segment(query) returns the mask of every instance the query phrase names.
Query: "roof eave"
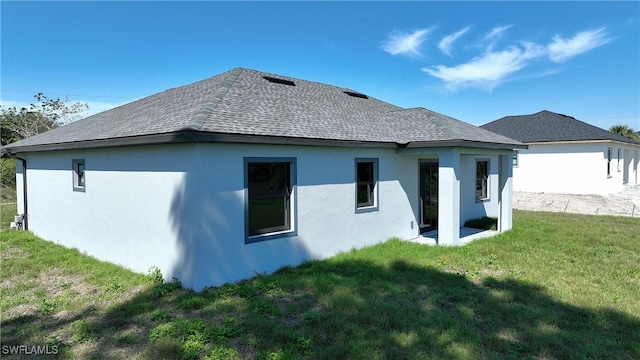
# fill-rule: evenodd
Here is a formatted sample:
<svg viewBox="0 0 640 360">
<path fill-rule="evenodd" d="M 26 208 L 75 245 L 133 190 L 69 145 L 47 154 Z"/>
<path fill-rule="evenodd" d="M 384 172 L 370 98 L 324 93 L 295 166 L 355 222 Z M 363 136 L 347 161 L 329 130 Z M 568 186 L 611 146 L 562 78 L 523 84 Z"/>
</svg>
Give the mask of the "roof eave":
<svg viewBox="0 0 640 360">
<path fill-rule="evenodd" d="M 391 142 L 382 142 L 347 140 L 312 138 L 304 138 L 273 136 L 215 133 L 190 130 L 169 133 L 104 139 L 60 143 L 33 145 L 27 145 L 14 147 L 10 145 L 3 147 L 3 151 L 14 154 L 19 153 L 51 151 L 87 149 L 164 144 L 189 143 L 241 143 L 289 145 L 305 145 L 345 147 L 382 147 L 395 148 L 398 144 Z"/>
<path fill-rule="evenodd" d="M 640 143 L 636 143 L 616 140 L 612 139 L 596 139 L 592 140 L 566 140 L 544 141 L 529 141 L 524 144 L 531 145 L 544 145 L 567 144 L 581 144 L 602 143 L 614 143 L 632 146 L 636 147 L 640 147 Z"/>
<path fill-rule="evenodd" d="M 510 150 L 529 148 L 526 144 L 495 143 L 464 140 L 424 141 L 411 142 L 403 144 L 387 142 L 308 138 L 234 134 L 205 132 L 190 130 L 176 132 L 137 136 L 59 143 L 19 146 L 15 147 L 10 145 L 3 147 L 3 152 L 7 152 L 12 154 L 34 152 L 104 148 L 164 144 L 189 143 L 231 143 L 285 145 L 327 146 L 342 147 L 425 148 L 448 147 L 468 147 Z"/>
<path fill-rule="evenodd" d="M 420 141 L 407 143 L 405 148 L 423 148 L 446 147 L 468 147 L 481 148 L 510 150 L 523 149 L 528 149 L 528 145 L 520 143 L 519 144 L 511 143 L 486 142 L 466 140 L 463 140 L 452 140 L 432 141 L 424 142 Z"/>
</svg>

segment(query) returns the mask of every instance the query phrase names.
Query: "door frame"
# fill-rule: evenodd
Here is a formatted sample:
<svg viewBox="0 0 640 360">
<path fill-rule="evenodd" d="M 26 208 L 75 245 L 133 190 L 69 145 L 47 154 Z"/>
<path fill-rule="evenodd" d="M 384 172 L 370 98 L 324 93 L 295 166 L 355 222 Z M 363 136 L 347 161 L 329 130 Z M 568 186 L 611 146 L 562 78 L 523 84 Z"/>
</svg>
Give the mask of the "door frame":
<svg viewBox="0 0 640 360">
<path fill-rule="evenodd" d="M 418 161 L 418 183 L 419 222 L 418 226 L 419 226 L 420 233 L 438 229 L 439 193 L 438 175 L 439 171 L 439 159 L 422 159 Z M 427 189 L 425 189 L 425 173 L 430 166 L 432 172 L 435 165 L 436 173 L 436 181 L 435 183 L 436 199 L 438 199 L 435 204 L 430 204 L 431 206 L 435 206 L 435 213 L 431 210 L 435 215 L 434 220 L 430 224 L 425 224 L 424 219 L 424 203 L 425 199 L 423 197 Z M 430 197 L 434 194 L 430 193 Z M 433 189 L 432 185 L 431 189 Z"/>
</svg>

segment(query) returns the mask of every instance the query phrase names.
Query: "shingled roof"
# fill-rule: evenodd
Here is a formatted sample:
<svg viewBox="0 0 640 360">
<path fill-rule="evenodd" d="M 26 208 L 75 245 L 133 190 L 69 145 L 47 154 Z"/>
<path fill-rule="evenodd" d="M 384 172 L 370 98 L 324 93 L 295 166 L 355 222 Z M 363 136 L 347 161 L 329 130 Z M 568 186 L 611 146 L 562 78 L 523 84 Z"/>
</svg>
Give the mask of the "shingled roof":
<svg viewBox="0 0 640 360">
<path fill-rule="evenodd" d="M 534 114 L 513 116 L 507 116 L 481 126 L 481 128 L 518 140 L 524 143 L 553 142 L 588 141 L 614 141 L 640 145 L 640 142 L 611 132 L 578 120 L 569 116 L 544 110 Z"/>
<path fill-rule="evenodd" d="M 423 108 L 404 109 L 349 89 L 241 68 L 234 69 L 195 83 L 167 90 L 6 146 L 7 151 L 16 152 L 153 143 L 196 141 L 234 141 L 249 142 L 296 143 L 332 141 L 383 144 L 402 147 L 423 146 L 467 145 L 506 148 L 523 147 L 517 141 Z"/>
</svg>

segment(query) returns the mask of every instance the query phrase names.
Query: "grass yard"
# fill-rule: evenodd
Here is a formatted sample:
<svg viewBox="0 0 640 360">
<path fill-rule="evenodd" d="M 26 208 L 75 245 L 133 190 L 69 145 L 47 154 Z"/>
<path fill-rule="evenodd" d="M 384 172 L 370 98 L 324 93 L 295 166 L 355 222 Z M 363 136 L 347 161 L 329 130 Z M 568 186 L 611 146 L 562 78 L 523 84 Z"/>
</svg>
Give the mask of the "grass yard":
<svg viewBox="0 0 640 360">
<path fill-rule="evenodd" d="M 299 358 L 350 359 L 517 359 L 530 358 L 553 359 L 640 359 L 640 223 L 639 219 L 528 212 L 514 212 L 514 230 L 494 238 L 481 240 L 460 248 L 430 247 L 393 240 L 373 247 L 342 254 L 325 261 L 317 261 L 238 283 L 196 293 L 182 289 L 175 282 L 163 283 L 155 271 L 143 276 L 42 240 L 24 232 L 2 231 L 0 301 L 2 312 L 2 358 L 7 358 L 8 345 L 47 346 L 62 358 L 223 359 L 295 359 Z"/>
</svg>

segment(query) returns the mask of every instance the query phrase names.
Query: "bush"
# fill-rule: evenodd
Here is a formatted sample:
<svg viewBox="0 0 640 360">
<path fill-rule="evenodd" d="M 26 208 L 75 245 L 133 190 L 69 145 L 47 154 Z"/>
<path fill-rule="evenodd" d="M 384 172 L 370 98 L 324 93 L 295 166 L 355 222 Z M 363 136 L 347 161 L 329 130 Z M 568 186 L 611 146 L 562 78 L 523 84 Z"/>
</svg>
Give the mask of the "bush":
<svg viewBox="0 0 640 360">
<path fill-rule="evenodd" d="M 467 221 L 464 225 L 466 227 L 481 229 L 490 230 L 496 230 L 497 228 L 497 218 L 489 217 L 482 217 L 484 218 L 475 219 Z"/>
<path fill-rule="evenodd" d="M 5 185 L 0 185 L 0 199 L 4 202 L 12 203 L 16 202 L 17 198 L 17 195 L 15 187 L 13 188 L 3 186 Z"/>
<path fill-rule="evenodd" d="M 16 187 L 16 163 L 15 159 L 9 158 L 0 158 L 0 182 L 4 188 L 8 188 L 15 189 Z"/>
</svg>

